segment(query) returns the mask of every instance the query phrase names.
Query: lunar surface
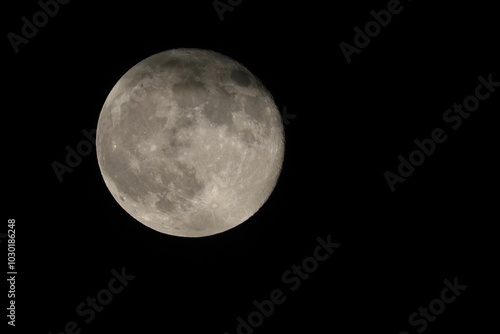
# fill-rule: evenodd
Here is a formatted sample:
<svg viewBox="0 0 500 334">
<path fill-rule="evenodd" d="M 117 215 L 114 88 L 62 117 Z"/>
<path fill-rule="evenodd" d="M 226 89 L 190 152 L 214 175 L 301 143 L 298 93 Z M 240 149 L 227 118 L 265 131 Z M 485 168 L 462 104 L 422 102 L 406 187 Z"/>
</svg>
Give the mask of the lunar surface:
<svg viewBox="0 0 500 334">
<path fill-rule="evenodd" d="M 175 49 L 156 54 L 140 62 L 123 75 L 111 91 L 104 104 L 98 122 L 96 145 L 98 162 L 104 181 L 112 195 L 122 208 L 138 221 L 155 230 L 166 234 L 185 237 L 201 237 L 220 233 L 241 224 L 258 211 L 272 193 L 280 173 L 284 156 L 284 133 L 280 114 L 270 94 L 259 80 L 241 64 L 216 52 L 194 49 Z"/>
</svg>

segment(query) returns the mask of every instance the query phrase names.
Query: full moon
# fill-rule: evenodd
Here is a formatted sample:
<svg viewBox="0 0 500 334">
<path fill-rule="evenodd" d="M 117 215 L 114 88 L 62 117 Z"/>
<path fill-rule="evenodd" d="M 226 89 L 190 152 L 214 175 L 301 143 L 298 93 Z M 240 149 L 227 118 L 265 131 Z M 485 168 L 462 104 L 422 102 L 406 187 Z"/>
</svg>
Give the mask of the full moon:
<svg viewBox="0 0 500 334">
<path fill-rule="evenodd" d="M 257 212 L 268 199 L 276 184 L 281 171 L 284 155 L 284 131 L 279 111 L 272 97 L 261 82 L 242 64 L 216 52 L 196 49 L 173 49 L 150 56 L 134 66 L 120 78 L 109 94 L 102 108 L 98 122 L 96 141 L 98 163 L 104 182 L 114 198 L 124 210 L 141 223 L 161 233 L 184 237 L 203 237 L 223 232 L 241 224 Z"/>
</svg>

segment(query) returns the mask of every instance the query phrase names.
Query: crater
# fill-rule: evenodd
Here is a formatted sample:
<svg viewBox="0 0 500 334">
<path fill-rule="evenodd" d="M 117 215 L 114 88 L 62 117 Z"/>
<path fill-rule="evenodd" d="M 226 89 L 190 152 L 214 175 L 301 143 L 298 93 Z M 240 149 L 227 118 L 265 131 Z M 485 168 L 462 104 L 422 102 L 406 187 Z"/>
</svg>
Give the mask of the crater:
<svg viewBox="0 0 500 334">
<path fill-rule="evenodd" d="M 174 189 L 179 192 L 183 196 L 190 198 L 194 198 L 193 197 L 204 189 L 204 185 L 201 181 L 196 178 L 196 169 L 193 167 L 179 161 L 176 161 L 175 164 L 177 168 L 181 175 L 173 180 L 175 188 Z"/>
<path fill-rule="evenodd" d="M 173 163 L 175 167 L 170 170 L 165 170 L 161 171 L 161 177 L 151 189 L 157 194 L 159 194 L 158 199 L 155 203 L 155 208 L 164 213 L 168 212 L 187 211 L 193 207 L 193 199 L 202 192 L 205 186 L 196 176 L 196 172 L 195 168 L 183 163 L 177 161 Z M 161 187 L 163 189 L 154 189 L 157 187 Z"/>
<path fill-rule="evenodd" d="M 175 205 L 168 199 L 164 196 L 159 197 L 161 198 L 155 203 L 156 210 L 157 209 L 161 212 L 171 212 L 175 210 Z"/>
<path fill-rule="evenodd" d="M 219 126 L 222 125 L 229 125 L 233 124 L 233 112 L 235 111 L 236 107 L 235 95 L 220 89 L 214 94 L 209 95 L 207 104 L 205 106 L 203 113 L 209 120 L 212 123 Z"/>
<path fill-rule="evenodd" d="M 178 83 L 174 84 L 172 88 L 174 94 L 174 98 L 178 104 L 179 107 L 186 108 L 193 108 L 197 107 L 201 105 L 207 100 L 208 92 L 204 84 L 201 82 L 193 80 L 188 80 Z"/>
<path fill-rule="evenodd" d="M 243 143 L 247 144 L 249 146 L 253 146 L 251 145 L 255 144 L 256 138 L 252 131 L 249 129 L 245 129 L 239 132 L 239 137 Z"/>
<path fill-rule="evenodd" d="M 176 59 L 175 58 L 163 62 L 159 64 L 159 68 L 162 70 L 166 70 L 169 71 L 177 69 L 181 67 L 182 66 L 182 62 L 178 59 Z"/>
<path fill-rule="evenodd" d="M 193 117 L 191 117 L 185 114 L 182 114 L 177 120 L 176 124 L 175 124 L 177 129 L 179 129 L 189 127 L 195 124 Z"/>
<path fill-rule="evenodd" d="M 241 70 L 233 70 L 231 73 L 231 79 L 235 82 L 240 86 L 247 87 L 250 85 L 251 81 L 250 77 L 245 71 Z"/>
<path fill-rule="evenodd" d="M 268 106 L 265 100 L 260 96 L 256 97 L 246 97 L 244 108 L 244 112 L 248 115 L 255 120 L 259 122 L 265 122 L 270 120 L 266 117 L 268 113 L 267 112 L 267 108 Z"/>
</svg>

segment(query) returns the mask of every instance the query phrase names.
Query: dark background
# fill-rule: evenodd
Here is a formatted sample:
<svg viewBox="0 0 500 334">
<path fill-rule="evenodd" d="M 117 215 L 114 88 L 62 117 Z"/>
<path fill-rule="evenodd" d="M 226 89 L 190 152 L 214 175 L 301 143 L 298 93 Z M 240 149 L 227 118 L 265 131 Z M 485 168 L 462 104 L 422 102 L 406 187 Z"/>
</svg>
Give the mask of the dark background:
<svg viewBox="0 0 500 334">
<path fill-rule="evenodd" d="M 211 0 L 194 2 L 121 2 L 73 1 L 60 7 L 58 14 L 15 54 L 6 36 L 4 40 L 4 99 L 8 102 L 3 112 L 5 205 L 1 232 L 5 232 L 8 218 L 16 218 L 17 271 L 17 315 L 15 332 L 60 333 L 68 321 L 76 320 L 83 333 L 236 333 L 236 318 L 254 311 L 253 300 L 267 299 L 271 290 L 281 288 L 288 298 L 254 333 L 396 333 L 409 329 L 408 316 L 440 295 L 444 280 L 456 278 L 469 288 L 428 327 L 426 333 L 486 332 L 497 318 L 494 271 L 498 249 L 495 228 L 498 223 L 498 120 L 500 87 L 456 132 L 446 127 L 448 139 L 392 194 L 383 176 L 384 171 L 396 171 L 400 154 L 406 157 L 415 147 L 413 140 L 427 138 L 434 128 L 443 126 L 442 113 L 474 92 L 479 74 L 500 81 L 498 15 L 493 2 L 461 2 L 403 1 L 404 8 L 348 65 L 339 47 L 341 41 L 353 44 L 354 28 L 371 20 L 370 10 L 386 9 L 387 1 L 308 2 L 245 0 L 220 22 Z M 242 225 L 216 236 L 191 239 L 160 234 L 134 220 L 115 202 L 102 180 L 94 151 L 60 183 L 50 165 L 54 160 L 64 163 L 66 145 L 76 148 L 84 129 L 94 130 L 103 102 L 118 79 L 136 63 L 157 52 L 180 47 L 211 49 L 241 62 L 267 86 L 280 110 L 297 115 L 286 127 L 286 154 L 282 174 L 272 195 L 259 212 Z M 282 273 L 312 254 L 318 237 L 330 236 L 342 246 L 293 293 L 281 280 Z M 107 286 L 113 270 L 123 268 L 136 278 L 88 325 L 75 312 L 76 306 Z M 36 0 L 3 3 L 2 17 L 4 37 L 10 31 L 20 34 L 22 16 L 31 17 L 39 8 Z"/>
</svg>

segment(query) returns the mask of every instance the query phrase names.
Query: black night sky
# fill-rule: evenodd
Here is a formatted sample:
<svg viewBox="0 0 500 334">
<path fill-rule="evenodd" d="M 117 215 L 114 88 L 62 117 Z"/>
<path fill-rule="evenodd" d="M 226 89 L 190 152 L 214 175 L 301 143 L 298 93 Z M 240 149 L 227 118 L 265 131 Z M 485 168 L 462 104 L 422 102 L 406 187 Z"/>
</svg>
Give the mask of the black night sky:
<svg viewBox="0 0 500 334">
<path fill-rule="evenodd" d="M 10 286 L 3 281 L 2 318 L 8 333 L 208 333 L 212 334 L 316 333 L 487 333 L 496 321 L 494 265 L 498 248 L 495 227 L 498 222 L 498 118 L 500 85 L 498 12 L 491 1 L 450 2 L 438 5 L 430 0 L 306 2 L 253 0 L 155 1 L 60 1 L 56 11 L 54 0 L 27 0 L 3 3 L 4 62 L 3 159 L 4 178 L 1 243 L 4 278 L 7 274 L 8 219 L 15 219 L 15 298 L 8 297 Z M 227 232 L 204 238 L 182 238 L 161 234 L 135 221 L 113 199 L 100 174 L 94 147 L 60 182 L 52 166 L 55 161 L 64 164 L 68 147 L 75 149 L 96 126 L 103 103 L 116 82 L 127 70 L 150 55 L 173 48 L 196 48 L 213 50 L 237 60 L 255 74 L 272 94 L 279 109 L 295 116 L 285 119 L 286 150 L 283 169 L 275 189 L 263 207 L 246 222 Z M 15 300 L 15 327 L 8 324 L 9 301 Z M 45 5 L 50 15 L 36 15 Z M 41 25 L 30 31 L 34 18 Z"/>
</svg>

